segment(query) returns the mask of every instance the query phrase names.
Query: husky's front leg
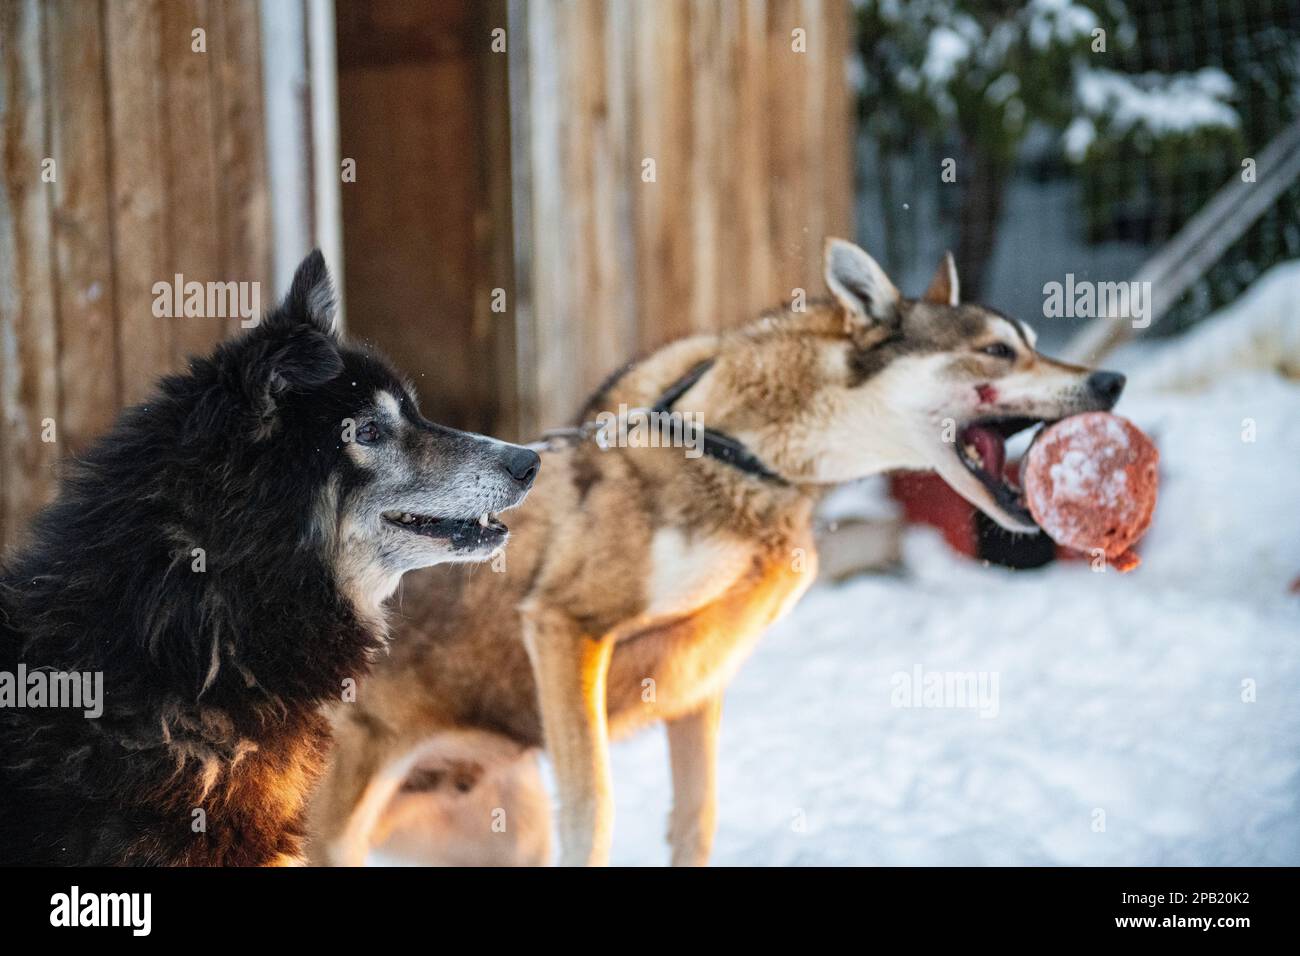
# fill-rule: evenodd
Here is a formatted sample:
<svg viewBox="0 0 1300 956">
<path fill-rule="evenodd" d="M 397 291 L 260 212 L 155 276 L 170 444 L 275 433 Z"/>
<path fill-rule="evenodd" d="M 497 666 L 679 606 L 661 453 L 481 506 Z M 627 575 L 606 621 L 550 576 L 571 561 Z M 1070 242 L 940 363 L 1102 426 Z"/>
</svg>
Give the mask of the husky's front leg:
<svg viewBox="0 0 1300 956">
<path fill-rule="evenodd" d="M 609 759 L 606 689 L 607 675 L 614 643 L 612 637 L 586 635 L 567 614 L 535 607 L 524 610 L 524 636 L 536 678 L 545 742 L 555 768 L 559 803 L 560 865 L 607 865 L 612 841 L 613 803 Z"/>
<path fill-rule="evenodd" d="M 709 861 L 716 825 L 716 783 L 717 743 L 722 697 L 720 693 L 706 700 L 696 711 L 667 722 L 673 790 L 673 802 L 668 834 L 672 866 L 705 866 Z"/>
</svg>

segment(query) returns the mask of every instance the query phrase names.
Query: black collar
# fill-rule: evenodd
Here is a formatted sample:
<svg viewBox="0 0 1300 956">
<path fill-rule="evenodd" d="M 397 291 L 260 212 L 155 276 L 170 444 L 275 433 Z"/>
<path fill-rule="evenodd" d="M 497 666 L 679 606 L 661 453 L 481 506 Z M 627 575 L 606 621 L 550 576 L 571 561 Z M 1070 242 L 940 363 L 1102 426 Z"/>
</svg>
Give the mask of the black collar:
<svg viewBox="0 0 1300 956">
<path fill-rule="evenodd" d="M 785 479 L 765 466 L 761 460 L 738 439 L 720 431 L 699 426 L 696 431 L 701 437 L 703 454 L 730 465 L 744 473 L 781 486 L 789 485 Z M 655 412 L 672 413 L 672 406 L 704 376 L 714 364 L 714 359 L 709 359 L 695 365 L 664 391 L 652 408 Z"/>
</svg>

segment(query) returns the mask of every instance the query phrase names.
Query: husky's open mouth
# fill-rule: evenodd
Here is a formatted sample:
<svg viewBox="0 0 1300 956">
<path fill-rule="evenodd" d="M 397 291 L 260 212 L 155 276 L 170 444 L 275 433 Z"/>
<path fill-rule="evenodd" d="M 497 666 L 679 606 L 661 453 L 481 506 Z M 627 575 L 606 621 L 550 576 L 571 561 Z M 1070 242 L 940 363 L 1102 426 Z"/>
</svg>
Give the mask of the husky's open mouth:
<svg viewBox="0 0 1300 956">
<path fill-rule="evenodd" d="M 965 468 L 977 478 L 993 498 L 997 505 L 1013 518 L 1028 525 L 1037 525 L 1025 504 L 1022 490 L 1005 475 L 1007 439 L 1029 428 L 1042 424 L 1044 420 L 1027 417 L 1007 417 L 977 420 L 966 425 L 958 432 L 955 452 Z"/>
<path fill-rule="evenodd" d="M 485 512 L 477 518 L 453 518 L 422 515 L 409 512 L 383 512 L 383 519 L 389 524 L 406 532 L 427 537 L 447 540 L 456 548 L 477 548 L 505 540 L 508 529 L 495 513 Z"/>
</svg>

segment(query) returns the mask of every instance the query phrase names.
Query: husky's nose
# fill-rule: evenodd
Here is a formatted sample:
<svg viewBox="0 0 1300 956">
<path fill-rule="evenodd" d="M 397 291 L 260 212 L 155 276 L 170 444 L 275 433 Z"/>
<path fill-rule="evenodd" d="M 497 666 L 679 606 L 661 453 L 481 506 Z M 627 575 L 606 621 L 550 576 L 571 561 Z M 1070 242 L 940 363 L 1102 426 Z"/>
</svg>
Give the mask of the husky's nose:
<svg viewBox="0 0 1300 956">
<path fill-rule="evenodd" d="M 532 484 L 537 474 L 540 464 L 540 457 L 534 452 L 524 447 L 513 447 L 503 454 L 503 467 L 512 478 L 526 488 Z"/>
<path fill-rule="evenodd" d="M 1123 374 L 1107 371 L 1096 371 L 1088 376 L 1087 385 L 1091 392 L 1105 403 L 1106 410 L 1112 408 L 1118 400 L 1126 383 L 1126 378 Z"/>
</svg>

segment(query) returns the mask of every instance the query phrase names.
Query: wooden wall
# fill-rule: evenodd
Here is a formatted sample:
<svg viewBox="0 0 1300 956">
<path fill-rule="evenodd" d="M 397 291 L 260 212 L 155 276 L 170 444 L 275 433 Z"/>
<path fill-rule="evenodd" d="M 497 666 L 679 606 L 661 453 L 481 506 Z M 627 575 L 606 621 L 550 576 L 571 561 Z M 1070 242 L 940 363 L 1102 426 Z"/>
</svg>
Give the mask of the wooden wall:
<svg viewBox="0 0 1300 956">
<path fill-rule="evenodd" d="M 153 317 L 153 284 L 179 273 L 194 281 L 267 281 L 270 264 L 258 18 L 256 0 L 0 0 L 0 337 L 0 544 L 16 540 L 29 517 L 53 492 L 55 462 L 79 449 L 111 423 L 121 406 L 144 397 L 153 380 L 237 328 L 236 320 Z M 192 30 L 206 30 L 206 53 L 192 52 Z M 42 442 L 42 421 L 54 421 L 56 442 Z M 42 181 L 42 162 L 53 159 L 54 181 Z"/>
<path fill-rule="evenodd" d="M 417 383 L 425 415 L 448 424 L 505 435 L 516 434 L 512 312 L 491 312 L 492 289 L 514 292 L 512 280 L 506 56 L 490 51 L 490 28 L 505 22 L 504 5 L 493 0 L 443 0 L 428 4 L 397 0 L 339 4 L 337 29 L 340 155 L 356 162 L 356 181 L 341 184 L 349 334 L 378 344 Z"/>
<path fill-rule="evenodd" d="M 852 110 L 845 65 L 851 45 L 851 18 L 847 0 L 510 0 L 510 23 L 520 418 L 526 433 L 567 420 L 606 373 L 636 354 L 693 331 L 724 329 L 788 298 L 796 287 L 821 295 L 820 250 L 826 234 L 852 236 Z M 794 30 L 805 30 L 806 52 L 793 51 Z M 655 182 L 642 181 L 642 162 L 655 162 Z"/>
<path fill-rule="evenodd" d="M 431 417 L 509 437 L 527 437 L 568 419 L 608 371 L 675 336 L 734 325 L 803 289 L 820 294 L 820 248 L 825 234 L 851 234 L 852 126 L 845 62 L 851 44 L 848 0 L 351 0 L 336 5 L 339 155 L 356 161 L 356 183 L 342 182 L 343 274 L 350 334 L 377 342 L 415 379 Z M 153 284 L 179 274 L 197 281 L 260 281 L 263 306 L 272 305 L 272 201 L 289 190 L 316 189 L 331 170 L 311 167 L 273 187 L 268 178 L 259 0 L 0 0 L 0 544 L 12 542 L 53 489 L 55 462 L 79 450 L 158 377 L 236 329 L 235 320 L 153 317 Z M 508 53 L 491 51 L 492 30 L 506 26 Z M 206 53 L 191 51 L 193 29 L 206 30 Z M 495 289 L 505 290 L 506 312 L 490 309 Z M 54 421 L 57 441 L 40 441 L 44 420 Z M 42 161 L 55 162 L 55 181 L 42 182 Z M 300 96 L 315 109 L 318 91 L 305 84 Z M 793 50 L 794 30 L 804 30 L 806 53 Z M 642 180 L 647 158 L 655 164 L 654 182 Z"/>
</svg>

